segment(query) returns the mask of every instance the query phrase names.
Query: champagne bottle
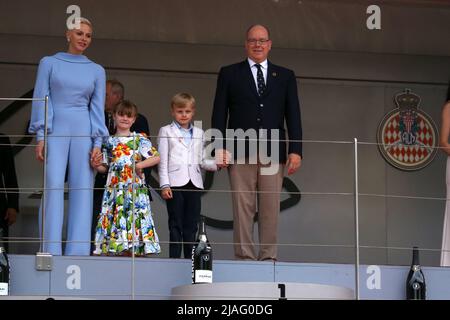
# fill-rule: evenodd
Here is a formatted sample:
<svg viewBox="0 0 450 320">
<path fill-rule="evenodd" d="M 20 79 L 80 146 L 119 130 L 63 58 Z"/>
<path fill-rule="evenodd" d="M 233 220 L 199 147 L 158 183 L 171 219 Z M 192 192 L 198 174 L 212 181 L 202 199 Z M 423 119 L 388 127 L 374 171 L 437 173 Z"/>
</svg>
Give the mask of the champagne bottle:
<svg viewBox="0 0 450 320">
<path fill-rule="evenodd" d="M 418 247 L 413 247 L 413 255 L 411 267 L 407 277 L 406 284 L 406 298 L 409 300 L 426 300 L 426 287 L 425 278 L 420 266 L 419 259 L 419 252 Z"/>
<path fill-rule="evenodd" d="M 0 228 L 0 296 L 10 295 L 9 294 L 9 284 L 10 276 L 9 278 L 10 270 L 9 263 L 7 255 L 5 249 L 3 245 L 3 230 L 4 229 Z"/>
<path fill-rule="evenodd" d="M 205 283 L 212 283 L 212 258 L 213 260 L 212 250 L 207 237 L 205 223 L 203 216 L 200 221 L 200 225 L 196 243 L 192 249 L 192 284 Z"/>
</svg>

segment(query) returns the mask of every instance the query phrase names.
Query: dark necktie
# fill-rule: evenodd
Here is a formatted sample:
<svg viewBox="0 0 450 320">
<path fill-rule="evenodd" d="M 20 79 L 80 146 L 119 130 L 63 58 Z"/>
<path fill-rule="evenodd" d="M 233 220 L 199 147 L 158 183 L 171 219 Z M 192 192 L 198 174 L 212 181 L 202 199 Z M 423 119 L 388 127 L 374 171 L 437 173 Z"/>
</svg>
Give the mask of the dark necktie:
<svg viewBox="0 0 450 320">
<path fill-rule="evenodd" d="M 257 71 L 257 83 L 258 93 L 261 97 L 265 92 L 266 90 L 266 86 L 265 84 L 263 75 L 260 64 L 255 64 L 258 70 Z"/>
</svg>

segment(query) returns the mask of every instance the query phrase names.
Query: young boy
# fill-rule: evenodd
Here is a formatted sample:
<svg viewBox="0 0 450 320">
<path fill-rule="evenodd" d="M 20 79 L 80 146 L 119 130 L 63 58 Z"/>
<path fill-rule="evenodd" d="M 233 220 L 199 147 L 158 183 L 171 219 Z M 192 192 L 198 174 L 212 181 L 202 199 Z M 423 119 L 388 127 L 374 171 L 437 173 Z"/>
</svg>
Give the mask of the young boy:
<svg viewBox="0 0 450 320">
<path fill-rule="evenodd" d="M 200 168 L 211 171 L 216 171 L 217 167 L 214 160 L 204 159 L 204 134 L 203 130 L 192 125 L 192 120 L 195 113 L 195 100 L 193 96 L 187 93 L 178 93 L 171 99 L 171 113 L 174 121 L 170 124 L 161 128 L 158 135 L 158 147 L 160 154 L 160 163 L 158 169 L 160 186 L 162 190 L 162 196 L 166 201 L 169 218 L 169 231 L 170 237 L 169 254 L 170 258 L 180 258 L 182 249 L 185 258 L 191 258 L 192 247 L 195 240 L 201 208 L 201 194 L 199 190 L 203 189 L 203 180 Z"/>
</svg>

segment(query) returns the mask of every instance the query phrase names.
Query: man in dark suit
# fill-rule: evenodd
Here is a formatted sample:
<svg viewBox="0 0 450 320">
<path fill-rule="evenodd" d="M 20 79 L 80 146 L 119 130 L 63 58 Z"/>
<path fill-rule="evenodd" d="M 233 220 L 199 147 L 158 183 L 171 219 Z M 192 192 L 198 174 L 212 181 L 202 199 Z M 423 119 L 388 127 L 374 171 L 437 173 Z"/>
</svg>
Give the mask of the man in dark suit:
<svg viewBox="0 0 450 320">
<path fill-rule="evenodd" d="M 234 251 L 237 259 L 256 260 L 277 260 L 277 250 L 278 217 L 280 209 L 280 193 L 282 186 L 284 166 L 290 175 L 295 173 L 302 163 L 302 134 L 300 109 L 297 91 L 296 77 L 293 71 L 273 64 L 267 59 L 272 43 L 269 36 L 269 30 L 261 25 L 253 25 L 247 30 L 245 46 L 248 58 L 242 62 L 221 68 L 218 78 L 212 117 L 212 127 L 221 130 L 223 137 L 234 142 L 236 148 L 240 135 L 244 130 L 248 137 L 255 137 L 254 141 L 246 141 L 245 146 L 245 153 L 239 152 L 239 149 L 229 150 L 234 144 L 226 144 L 227 151 L 234 155 L 234 162 L 228 168 L 232 192 L 234 227 Z M 257 211 L 260 246 L 259 255 L 256 254 L 253 241 L 253 222 Z M 270 165 L 275 166 L 275 172 L 265 171 L 268 167 L 267 156 L 271 159 Z M 288 147 L 288 156 L 286 156 L 286 142 L 285 121 L 289 140 Z M 215 157 L 222 159 L 224 150 L 218 149 Z M 219 167 L 225 167 L 228 165 L 225 160 Z M 262 150 L 268 151 L 266 157 Z"/>
<path fill-rule="evenodd" d="M 9 137 L 2 134 L 0 134 L 0 227 L 3 231 L 3 237 L 8 237 L 9 227 L 10 226 L 15 223 L 18 210 L 18 186 L 12 149 Z M 8 253 L 8 242 L 4 241 L 5 249 Z"/>
<path fill-rule="evenodd" d="M 124 99 L 124 87 L 122 83 L 115 79 L 111 79 L 106 82 L 105 116 L 105 123 L 108 129 L 110 136 L 114 134 L 116 130 L 114 123 L 113 116 L 114 107 L 121 101 Z M 96 221 L 101 210 L 104 189 L 107 178 L 107 174 L 97 173 L 95 177 L 93 207 L 93 219 L 91 231 L 92 231 L 92 240 L 95 236 L 95 229 L 98 221 Z M 138 113 L 136 120 L 132 127 L 130 128 L 131 132 L 144 133 L 148 136 L 150 136 L 150 131 L 147 119 L 144 115 Z M 144 172 L 148 186 L 149 184 L 151 172 L 151 168 L 145 168 Z M 152 195 L 149 192 L 150 200 Z"/>
</svg>

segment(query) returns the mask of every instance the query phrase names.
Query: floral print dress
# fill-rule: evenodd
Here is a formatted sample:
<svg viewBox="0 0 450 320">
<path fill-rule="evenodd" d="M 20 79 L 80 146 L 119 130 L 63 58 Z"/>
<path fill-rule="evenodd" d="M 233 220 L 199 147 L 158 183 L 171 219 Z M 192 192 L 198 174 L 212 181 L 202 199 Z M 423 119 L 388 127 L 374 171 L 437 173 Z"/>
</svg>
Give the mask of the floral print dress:
<svg viewBox="0 0 450 320">
<path fill-rule="evenodd" d="M 160 245 L 153 221 L 148 190 L 144 179 L 133 173 L 133 161 L 141 161 L 149 157 L 158 156 L 159 154 L 145 135 L 133 133 L 130 137 L 109 137 L 105 146 L 109 168 L 108 175 L 102 202 L 102 210 L 98 217 L 95 238 L 95 255 L 118 255 L 131 252 L 134 238 L 134 247 L 135 255 L 146 255 L 160 252 Z"/>
</svg>

